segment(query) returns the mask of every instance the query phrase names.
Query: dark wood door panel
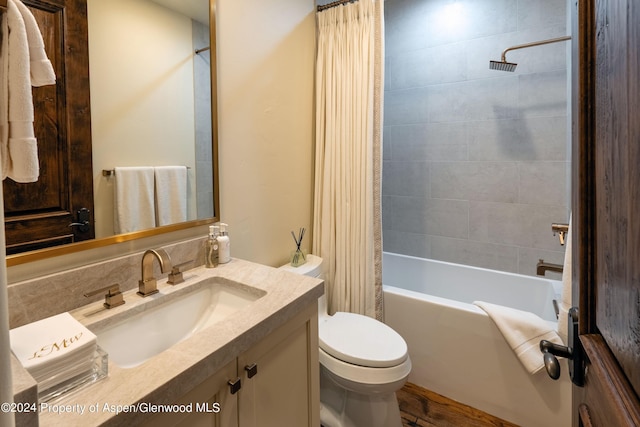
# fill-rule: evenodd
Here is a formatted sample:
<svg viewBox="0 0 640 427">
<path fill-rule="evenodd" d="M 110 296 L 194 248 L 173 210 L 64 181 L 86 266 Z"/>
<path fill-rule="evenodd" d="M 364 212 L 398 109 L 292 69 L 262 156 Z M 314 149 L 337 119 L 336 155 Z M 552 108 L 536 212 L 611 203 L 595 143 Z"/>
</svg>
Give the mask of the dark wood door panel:
<svg viewBox="0 0 640 427">
<path fill-rule="evenodd" d="M 596 263 L 597 298 L 596 323 L 598 328 L 635 390 L 640 393 L 640 283 L 634 270 L 639 263 L 632 250 L 640 236 L 632 234 L 630 230 L 638 230 L 638 216 L 640 200 L 632 197 L 637 184 L 628 178 L 640 165 L 638 150 L 633 147 L 639 143 L 631 138 L 636 119 L 630 114 L 640 95 L 630 90 L 631 82 L 637 79 L 639 69 L 631 69 L 638 64 L 630 59 L 637 55 L 640 41 L 631 39 L 629 31 L 640 22 L 632 22 L 633 16 L 628 13 L 631 4 L 629 0 L 597 1 L 596 14 L 597 41 L 596 46 L 596 83 L 595 90 L 597 119 L 596 126 L 596 238 L 598 249 Z"/>
<path fill-rule="evenodd" d="M 572 212 L 578 221 L 574 243 L 574 285 L 579 284 L 580 336 L 587 360 L 584 388 L 574 387 L 574 426 L 640 426 L 640 215 L 640 121 L 636 118 L 640 112 L 640 59 L 640 4 L 634 0 L 580 0 L 575 4 L 572 34 L 574 45 L 573 89 L 574 125 Z"/>
<path fill-rule="evenodd" d="M 47 54 L 56 72 L 56 84 L 33 88 L 34 114 L 34 129 L 38 143 L 40 174 L 38 181 L 33 183 L 16 183 L 8 179 L 3 182 L 6 240 L 12 253 L 94 238 L 93 213 L 93 197 L 90 110 L 88 58 L 88 34 L 86 8 L 86 0 L 24 0 L 34 16 L 42 32 Z M 76 212 L 87 207 L 90 215 L 88 232 L 68 225 L 77 221 Z"/>
<path fill-rule="evenodd" d="M 580 338 L 588 360 L 588 368 L 585 380 L 586 384 L 582 412 L 587 413 L 592 425 L 597 426 L 640 427 L 640 401 L 629 383 L 612 353 L 608 349 L 608 347 L 601 335 L 584 335 Z"/>
</svg>

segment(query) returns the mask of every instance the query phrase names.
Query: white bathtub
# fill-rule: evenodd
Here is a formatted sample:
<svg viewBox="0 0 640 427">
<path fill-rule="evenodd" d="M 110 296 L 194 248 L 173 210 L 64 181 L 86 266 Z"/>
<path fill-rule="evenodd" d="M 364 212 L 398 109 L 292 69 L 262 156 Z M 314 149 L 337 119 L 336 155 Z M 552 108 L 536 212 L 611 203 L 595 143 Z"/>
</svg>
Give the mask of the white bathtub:
<svg viewBox="0 0 640 427">
<path fill-rule="evenodd" d="M 543 370 L 534 375 L 529 375 L 514 354 L 495 325 L 484 311 L 473 305 L 473 301 L 480 300 L 533 312 L 546 320 L 556 322 L 552 301 L 561 289 L 561 283 L 557 281 L 389 253 L 383 253 L 383 275 L 385 322 L 403 336 L 407 343 L 413 366 L 409 381 L 427 389 L 522 426 L 550 426 L 559 427 L 571 425 L 571 387 L 566 362 L 562 361 L 562 377 L 555 382 Z"/>
</svg>

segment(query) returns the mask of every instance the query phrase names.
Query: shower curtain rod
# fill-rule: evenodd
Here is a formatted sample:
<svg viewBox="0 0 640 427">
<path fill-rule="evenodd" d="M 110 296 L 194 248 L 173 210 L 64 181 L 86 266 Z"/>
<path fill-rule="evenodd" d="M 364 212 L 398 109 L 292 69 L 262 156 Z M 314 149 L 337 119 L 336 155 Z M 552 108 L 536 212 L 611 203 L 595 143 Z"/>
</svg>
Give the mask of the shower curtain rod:
<svg viewBox="0 0 640 427">
<path fill-rule="evenodd" d="M 347 3 L 351 3 L 359 0 L 338 0 L 324 5 L 321 5 L 317 6 L 317 12 L 321 12 L 321 11 Z"/>
</svg>

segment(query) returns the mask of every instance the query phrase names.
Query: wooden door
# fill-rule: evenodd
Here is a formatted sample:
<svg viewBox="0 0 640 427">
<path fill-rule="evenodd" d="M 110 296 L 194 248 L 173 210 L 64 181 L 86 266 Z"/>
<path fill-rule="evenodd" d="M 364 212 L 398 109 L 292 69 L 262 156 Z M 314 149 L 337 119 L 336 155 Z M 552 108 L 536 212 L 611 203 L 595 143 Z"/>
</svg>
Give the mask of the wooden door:
<svg viewBox="0 0 640 427">
<path fill-rule="evenodd" d="M 33 95 L 35 119 L 34 125 L 40 165 L 40 177 L 36 183 L 16 183 L 9 179 L 3 180 L 6 241 L 7 250 L 9 254 L 94 238 L 91 140 L 86 0 L 23 0 L 36 18 L 44 38 L 47 53 L 53 65 L 57 80 L 56 85 L 33 88 Z M 70 226 L 79 222 L 78 212 L 87 219 L 87 226 Z"/>
<path fill-rule="evenodd" d="M 580 310 L 580 339 L 586 358 L 585 387 L 574 387 L 574 425 L 595 426 L 640 426 L 640 273 L 640 47 L 640 3 L 636 0 L 579 0 L 574 11 L 573 42 L 573 107 L 574 127 L 573 156 L 573 201 L 574 267 L 573 271 L 574 299 Z"/>
</svg>

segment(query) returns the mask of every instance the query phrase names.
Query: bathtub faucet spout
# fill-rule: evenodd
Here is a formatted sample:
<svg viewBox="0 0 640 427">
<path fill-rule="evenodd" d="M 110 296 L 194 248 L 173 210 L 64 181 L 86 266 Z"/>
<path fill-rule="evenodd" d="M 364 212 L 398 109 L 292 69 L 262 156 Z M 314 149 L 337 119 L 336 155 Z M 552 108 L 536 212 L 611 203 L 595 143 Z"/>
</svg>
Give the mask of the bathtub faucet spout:
<svg viewBox="0 0 640 427">
<path fill-rule="evenodd" d="M 545 276 L 546 272 L 547 271 L 551 271 L 561 273 L 563 272 L 563 266 L 558 264 L 548 263 L 543 260 L 544 259 L 539 259 L 539 261 L 536 266 L 536 274 L 540 276 Z"/>
</svg>

